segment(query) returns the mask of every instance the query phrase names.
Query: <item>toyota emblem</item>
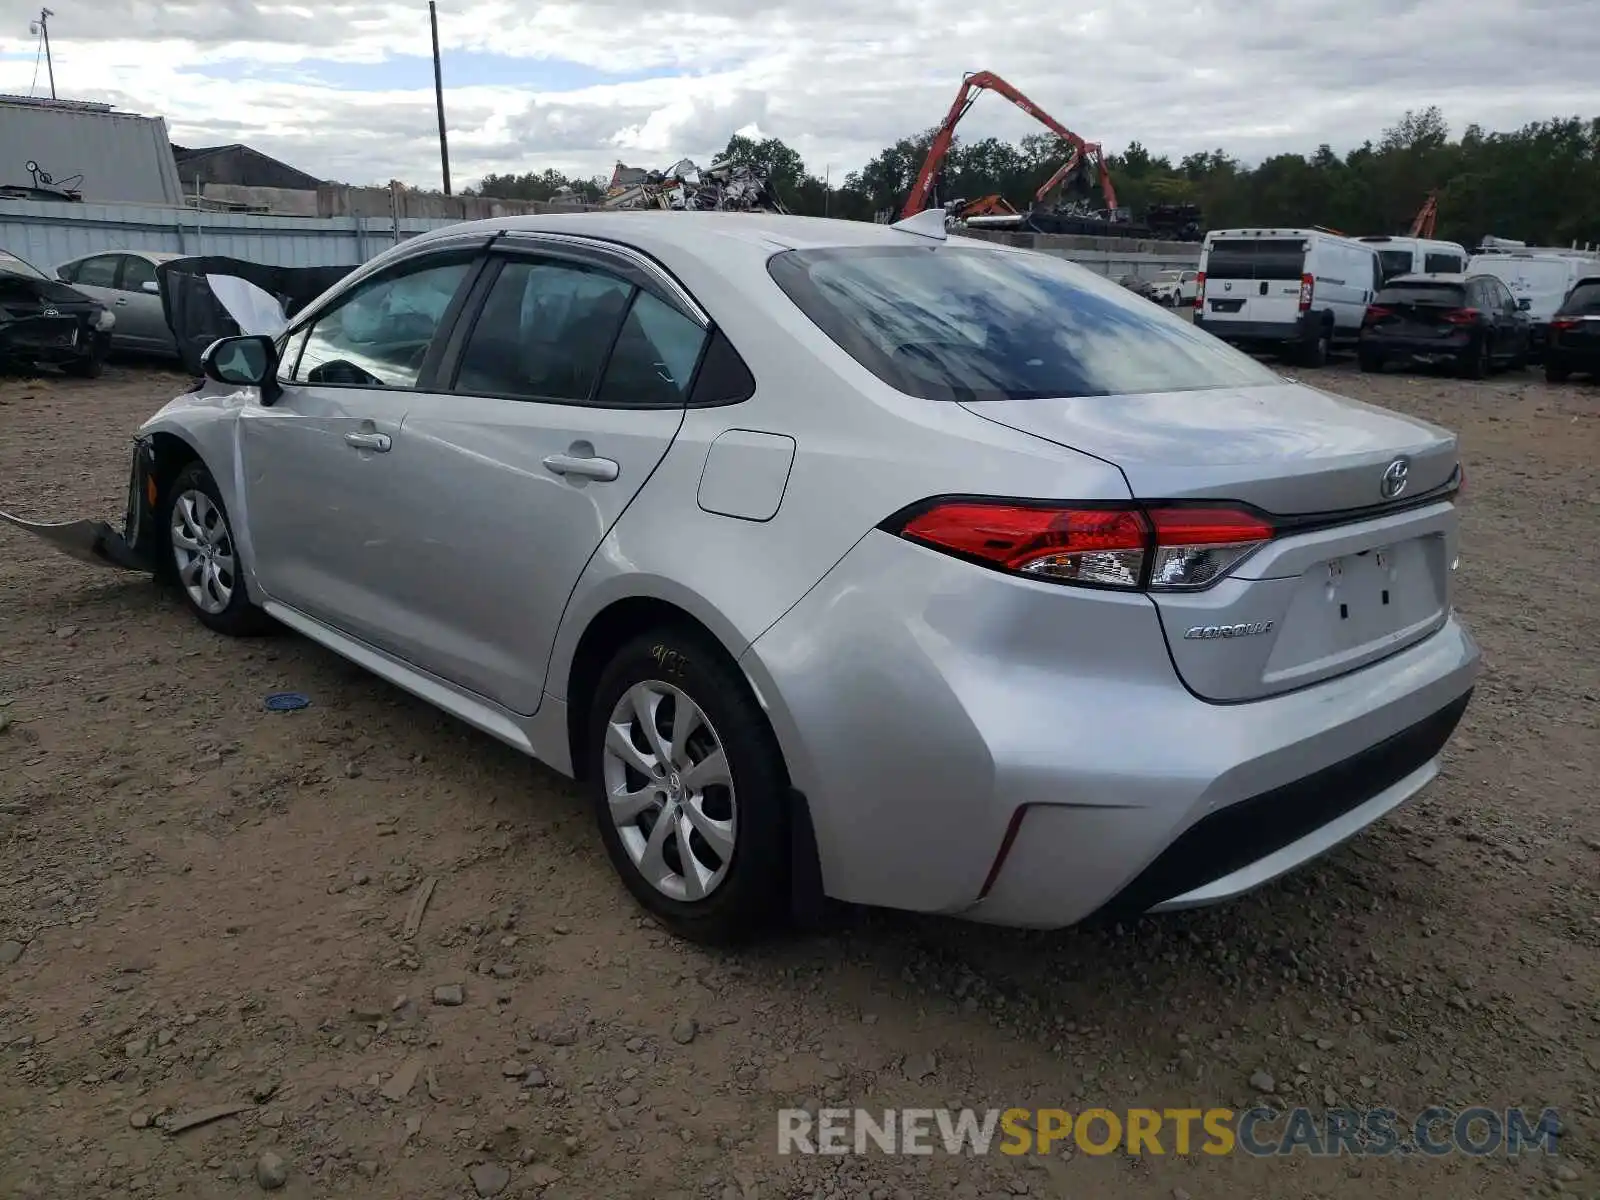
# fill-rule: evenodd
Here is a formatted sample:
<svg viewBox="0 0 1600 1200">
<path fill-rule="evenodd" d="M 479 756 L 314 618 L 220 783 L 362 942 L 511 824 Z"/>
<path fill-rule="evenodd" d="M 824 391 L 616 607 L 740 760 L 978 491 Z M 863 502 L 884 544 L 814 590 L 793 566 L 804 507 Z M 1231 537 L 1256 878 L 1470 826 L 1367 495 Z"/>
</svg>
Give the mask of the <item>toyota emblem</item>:
<svg viewBox="0 0 1600 1200">
<path fill-rule="evenodd" d="M 1392 461 L 1385 470 L 1380 480 L 1380 491 L 1383 498 L 1389 501 L 1398 497 L 1407 489 L 1409 478 L 1409 459 L 1401 457 Z"/>
</svg>

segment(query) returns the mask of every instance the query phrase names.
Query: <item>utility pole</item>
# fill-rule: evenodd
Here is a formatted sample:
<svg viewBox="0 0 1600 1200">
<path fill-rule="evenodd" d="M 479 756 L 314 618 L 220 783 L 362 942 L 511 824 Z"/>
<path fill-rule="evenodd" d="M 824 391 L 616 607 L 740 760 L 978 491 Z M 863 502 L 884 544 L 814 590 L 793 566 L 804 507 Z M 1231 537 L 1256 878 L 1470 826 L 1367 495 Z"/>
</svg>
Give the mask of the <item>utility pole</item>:
<svg viewBox="0 0 1600 1200">
<path fill-rule="evenodd" d="M 30 32 L 42 38 L 48 72 L 52 101 L 57 99 L 48 29 L 48 19 L 55 14 L 47 8 L 41 8 L 38 20 L 30 24 Z"/>
<path fill-rule="evenodd" d="M 432 42 L 439 138 L 443 185 L 444 195 L 452 195 L 442 83 L 442 77 L 436 5 L 435 0 L 429 0 L 430 21 L 432 34 Z"/>
</svg>

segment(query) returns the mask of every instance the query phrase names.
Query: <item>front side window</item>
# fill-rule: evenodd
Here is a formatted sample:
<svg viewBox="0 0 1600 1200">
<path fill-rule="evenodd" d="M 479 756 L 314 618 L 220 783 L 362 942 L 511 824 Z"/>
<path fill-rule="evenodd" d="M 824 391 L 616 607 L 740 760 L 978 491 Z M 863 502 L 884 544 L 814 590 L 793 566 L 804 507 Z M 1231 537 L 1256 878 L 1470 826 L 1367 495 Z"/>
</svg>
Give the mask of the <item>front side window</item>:
<svg viewBox="0 0 1600 1200">
<path fill-rule="evenodd" d="M 564 261 L 517 259 L 506 262 L 489 293 L 463 351 L 455 382 L 455 391 L 520 399 L 580 402 L 591 398 L 635 290 L 634 285 L 601 269 Z"/>
<path fill-rule="evenodd" d="M 868 247 L 782 252 L 769 259 L 769 273 L 792 301 L 840 347 L 885 383 L 905 393 L 929 399 L 957 401 L 1113 395 L 1266 385 L 1280 382 L 1275 373 L 1183 320 L 1081 267 L 1041 254 L 973 249 L 947 244 L 927 247 Z"/>
<path fill-rule="evenodd" d="M 116 283 L 117 269 L 121 255 L 101 255 L 84 260 L 78 267 L 74 280 L 76 284 L 108 288 L 113 288 Z"/>
<path fill-rule="evenodd" d="M 388 275 L 365 281 L 337 300 L 333 308 L 315 318 L 294 375 L 296 382 L 398 388 L 415 387 L 427 355 L 453 299 L 472 267 L 469 259 L 435 264 L 398 275 Z"/>
</svg>

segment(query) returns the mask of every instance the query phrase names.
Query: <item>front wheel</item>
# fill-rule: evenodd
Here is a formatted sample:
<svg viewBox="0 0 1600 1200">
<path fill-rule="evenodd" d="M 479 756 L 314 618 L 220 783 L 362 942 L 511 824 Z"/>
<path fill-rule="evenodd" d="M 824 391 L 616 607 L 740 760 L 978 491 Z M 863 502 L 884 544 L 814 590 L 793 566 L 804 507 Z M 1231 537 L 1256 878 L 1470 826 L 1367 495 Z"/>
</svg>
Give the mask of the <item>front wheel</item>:
<svg viewBox="0 0 1600 1200">
<path fill-rule="evenodd" d="M 207 627 L 230 636 L 249 636 L 275 631 L 276 625 L 247 595 L 237 546 L 219 489 L 209 470 L 197 460 L 181 470 L 168 489 L 165 507 L 165 528 L 176 582 L 190 611 Z"/>
<path fill-rule="evenodd" d="M 97 344 L 91 346 L 84 356 L 63 364 L 62 369 L 65 374 L 79 378 L 94 379 L 102 376 L 104 368 L 104 350 Z"/>
<path fill-rule="evenodd" d="M 586 745 L 597 821 L 609 858 L 633 897 L 675 934 L 698 943 L 725 944 L 746 940 L 774 926 L 788 897 L 789 866 L 785 772 L 776 742 L 746 683 L 722 654 L 702 637 L 665 628 L 625 644 L 606 668 L 595 691 Z"/>
<path fill-rule="evenodd" d="M 1566 382 L 1570 377 L 1570 368 L 1547 359 L 1545 366 L 1545 377 L 1547 382 L 1557 384 Z"/>
</svg>

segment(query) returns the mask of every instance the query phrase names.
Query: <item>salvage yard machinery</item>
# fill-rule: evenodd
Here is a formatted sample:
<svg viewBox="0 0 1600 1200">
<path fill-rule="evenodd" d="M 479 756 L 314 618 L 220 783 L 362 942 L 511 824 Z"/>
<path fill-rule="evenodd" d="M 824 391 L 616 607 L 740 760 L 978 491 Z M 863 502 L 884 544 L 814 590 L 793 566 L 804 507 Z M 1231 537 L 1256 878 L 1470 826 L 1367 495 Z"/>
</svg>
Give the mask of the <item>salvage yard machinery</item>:
<svg viewBox="0 0 1600 1200">
<path fill-rule="evenodd" d="M 1101 145 L 1083 139 L 1045 111 L 1007 81 L 988 70 L 965 74 L 957 97 L 939 126 L 900 215 L 903 220 L 925 210 L 933 200 L 936 183 L 954 140 L 955 130 L 981 91 L 995 91 L 1050 130 L 1070 148 L 1066 162 L 1036 190 L 1030 209 L 1021 213 L 1001 195 L 988 195 L 972 201 L 953 201 L 949 206 L 951 217 L 974 228 L 1016 229 L 1044 233 L 1197 240 L 1201 216 L 1194 205 L 1161 205 L 1158 219 L 1135 220 L 1130 209 L 1120 206 Z M 1096 209 L 1089 201 L 1052 199 L 1072 184 L 1098 190 L 1104 207 Z"/>
</svg>

